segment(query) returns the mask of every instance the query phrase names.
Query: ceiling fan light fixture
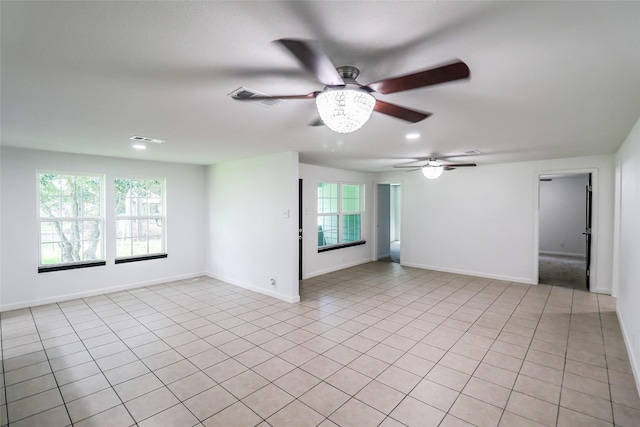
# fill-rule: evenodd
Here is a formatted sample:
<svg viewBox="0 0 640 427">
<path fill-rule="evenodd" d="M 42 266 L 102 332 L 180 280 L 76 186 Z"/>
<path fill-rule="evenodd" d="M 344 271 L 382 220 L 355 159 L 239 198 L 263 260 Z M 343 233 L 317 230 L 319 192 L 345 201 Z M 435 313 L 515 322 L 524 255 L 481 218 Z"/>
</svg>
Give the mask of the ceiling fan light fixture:
<svg viewBox="0 0 640 427">
<path fill-rule="evenodd" d="M 323 122 L 333 131 L 339 133 L 351 133 L 361 128 L 368 120 L 374 108 L 376 101 L 374 97 L 367 91 L 362 89 L 349 87 L 327 88 L 317 95 L 316 100 L 316 105 L 320 116 Z"/>
<path fill-rule="evenodd" d="M 431 164 L 437 162 L 430 162 L 423 166 L 421 170 L 422 174 L 428 179 L 436 179 L 442 175 L 444 168 L 441 164 Z"/>
</svg>

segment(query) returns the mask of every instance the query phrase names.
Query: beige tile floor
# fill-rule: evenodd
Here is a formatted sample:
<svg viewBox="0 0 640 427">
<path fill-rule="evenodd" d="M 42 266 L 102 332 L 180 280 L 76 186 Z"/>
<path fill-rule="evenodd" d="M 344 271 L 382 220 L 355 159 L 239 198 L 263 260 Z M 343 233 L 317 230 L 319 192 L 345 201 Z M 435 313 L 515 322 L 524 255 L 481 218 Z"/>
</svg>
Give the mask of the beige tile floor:
<svg viewBox="0 0 640 427">
<path fill-rule="evenodd" d="M 532 286 L 403 267 L 395 263 L 367 264 L 304 281 L 299 304 L 289 304 L 205 277 L 2 313 L 2 406 L 1 425 L 22 426 L 226 426 L 525 426 L 640 426 L 640 403 L 615 312 L 615 298 L 542 285 Z"/>
</svg>

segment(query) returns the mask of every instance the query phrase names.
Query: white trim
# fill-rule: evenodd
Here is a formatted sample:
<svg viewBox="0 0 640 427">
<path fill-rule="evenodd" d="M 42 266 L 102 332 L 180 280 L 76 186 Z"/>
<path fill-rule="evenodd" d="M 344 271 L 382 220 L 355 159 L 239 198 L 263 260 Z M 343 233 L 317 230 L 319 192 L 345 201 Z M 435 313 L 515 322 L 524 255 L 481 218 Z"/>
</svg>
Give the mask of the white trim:
<svg viewBox="0 0 640 427">
<path fill-rule="evenodd" d="M 164 278 L 127 284 L 83 292 L 79 292 L 75 293 L 58 296 L 15 303 L 0 306 L 0 312 L 17 309 L 61 302 L 75 299 L 88 297 L 133 289 L 142 287 L 155 285 L 174 281 L 190 279 L 207 275 L 205 272 L 200 272 Z"/>
<path fill-rule="evenodd" d="M 105 173 L 63 172 L 41 169 L 36 169 L 36 189 L 35 193 L 37 210 L 36 214 L 37 222 L 38 238 L 37 265 L 40 267 L 59 266 L 63 266 L 71 264 L 76 262 L 59 262 L 51 264 L 42 264 L 42 222 L 63 222 L 98 221 L 100 225 L 99 247 L 101 254 L 101 258 L 94 261 L 106 261 L 107 257 L 106 234 L 107 227 L 106 212 L 106 188 L 107 186 Z M 40 179 L 43 174 L 50 174 L 59 176 L 80 177 L 100 177 L 99 199 L 100 209 L 100 216 L 96 217 L 42 217 Z M 84 262 L 93 260 L 81 260 Z"/>
<path fill-rule="evenodd" d="M 458 274 L 483 278 L 526 284 L 537 285 L 537 281 L 535 282 L 528 278 L 492 274 L 474 271 L 446 268 L 427 265 L 401 262 L 401 266 L 417 268 L 435 271 Z"/>
<path fill-rule="evenodd" d="M 624 316 L 621 315 L 618 310 L 618 304 L 616 304 L 616 312 L 620 325 L 622 334 L 627 352 L 630 362 L 632 370 L 636 385 L 637 390 L 640 390 L 640 370 L 638 367 L 638 360 L 635 359 L 633 352 L 628 350 L 632 347 L 632 341 L 628 335 L 627 330 L 624 324 L 623 320 Z"/>
<path fill-rule="evenodd" d="M 613 227 L 613 240 L 612 263 L 612 284 L 611 295 L 617 298 L 619 289 L 620 279 L 619 275 L 620 271 L 619 259 L 620 241 L 621 206 L 622 176 L 621 178 L 622 170 L 621 171 L 622 165 L 617 160 L 614 171 L 614 204 Z"/>
<path fill-rule="evenodd" d="M 379 260 L 383 259 L 388 258 L 391 256 L 391 252 L 389 250 L 389 252 L 385 254 L 379 255 L 376 252 L 375 260 Z"/>
<path fill-rule="evenodd" d="M 303 280 L 318 276 L 352 267 L 364 264 L 374 261 L 376 261 L 374 256 L 373 258 L 368 258 L 345 264 L 343 264 L 326 269 L 319 271 L 317 271 L 307 275 L 303 275 Z"/>
<path fill-rule="evenodd" d="M 329 245 L 317 246 L 317 249 L 322 249 L 351 242 L 344 242 L 344 229 L 343 218 L 347 215 L 360 215 L 360 240 L 366 240 L 365 227 L 366 202 L 365 197 L 366 188 L 364 183 L 360 183 L 341 181 L 318 181 L 317 184 L 337 184 L 337 197 L 336 201 L 338 210 L 334 212 L 316 212 L 316 225 L 319 217 L 324 217 L 337 216 L 337 242 Z M 356 212 L 345 212 L 343 208 L 343 185 L 357 186 L 360 190 L 360 204 L 361 210 Z M 318 197 L 316 192 L 316 205 L 318 205 Z"/>
<path fill-rule="evenodd" d="M 573 253 L 556 252 L 550 251 L 540 251 L 539 254 L 546 255 L 554 255 L 570 257 L 575 258 L 586 258 L 585 254 Z"/>
<path fill-rule="evenodd" d="M 295 303 L 300 301 L 300 295 L 291 296 L 278 292 L 263 288 L 258 287 L 251 284 L 231 279 L 221 275 L 215 274 L 207 271 L 206 275 L 214 279 L 222 281 L 226 283 L 256 292 L 265 295 L 270 296 L 283 301 L 290 303 Z"/>
<path fill-rule="evenodd" d="M 114 210 L 113 225 L 113 230 L 115 234 L 115 260 L 125 259 L 130 257 L 163 254 L 167 254 L 167 247 L 166 243 L 167 235 L 166 226 L 167 222 L 166 183 L 166 177 L 150 177 L 146 178 L 142 177 L 127 177 L 115 176 L 111 182 L 113 189 L 113 205 Z M 115 185 L 115 180 L 139 181 L 143 181 L 147 182 L 152 181 L 156 181 L 160 182 L 160 195 L 155 199 L 160 199 L 161 213 L 157 214 L 133 215 L 120 215 L 115 212 L 116 208 L 116 201 L 119 195 Z M 160 252 L 152 253 L 148 252 L 144 254 L 118 256 L 118 240 L 124 240 L 117 235 L 119 230 L 118 221 L 141 221 L 143 220 L 161 220 L 161 248 Z M 124 194 L 125 206 L 127 203 L 127 194 Z M 133 250 L 133 234 L 130 237 Z M 146 235 L 148 245 L 149 242 L 149 235 Z"/>
</svg>

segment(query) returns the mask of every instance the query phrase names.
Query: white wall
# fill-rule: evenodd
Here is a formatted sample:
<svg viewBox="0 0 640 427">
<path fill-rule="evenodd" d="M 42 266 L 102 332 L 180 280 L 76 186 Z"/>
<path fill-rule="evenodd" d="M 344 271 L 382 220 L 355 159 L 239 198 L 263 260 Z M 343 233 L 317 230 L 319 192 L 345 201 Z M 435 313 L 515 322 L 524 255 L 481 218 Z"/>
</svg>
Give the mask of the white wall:
<svg viewBox="0 0 640 427">
<path fill-rule="evenodd" d="M 131 160 L 3 147 L 1 162 L 1 189 L 2 269 L 0 275 L 0 309 L 4 310 L 97 294 L 121 289 L 202 275 L 205 270 L 205 182 L 205 167 L 201 166 Z M 38 273 L 38 253 L 37 173 L 41 170 L 77 173 L 105 174 L 106 194 L 106 222 L 105 233 L 107 266 L 42 273 Z M 166 177 L 167 216 L 166 221 L 168 258 L 143 261 L 114 265 L 115 245 L 113 191 L 113 178 L 123 176 Z"/>
<path fill-rule="evenodd" d="M 611 290 L 611 262 L 613 219 L 613 156 L 586 157 L 482 166 L 446 172 L 437 180 L 427 180 L 419 172 L 378 174 L 377 180 L 385 182 L 403 182 L 402 226 L 402 265 L 412 266 L 526 283 L 538 283 L 538 232 L 537 213 L 538 191 L 538 175 L 555 171 L 568 172 L 594 171 L 593 248 L 592 290 L 607 293 Z"/>
<path fill-rule="evenodd" d="M 588 173 L 555 177 L 550 181 L 540 181 L 540 205 L 539 218 L 540 240 L 539 246 L 541 252 L 557 254 L 564 254 L 584 257 L 586 253 L 586 243 L 584 234 L 586 223 L 586 199 L 585 188 L 588 184 Z"/>
<path fill-rule="evenodd" d="M 372 173 L 357 172 L 323 167 L 304 164 L 300 164 L 300 177 L 303 181 L 303 232 L 304 236 L 303 243 L 303 278 L 308 278 L 371 261 L 374 259 L 374 240 L 376 236 L 373 232 L 373 212 L 374 208 L 373 199 L 374 188 L 373 177 Z M 361 183 L 365 185 L 365 201 L 364 238 L 367 244 L 318 253 L 317 249 L 317 182 L 334 182 Z"/>
<path fill-rule="evenodd" d="M 617 276 L 619 282 L 618 287 L 617 309 L 619 318 L 634 372 L 638 388 L 640 389 L 640 309 L 640 245 L 640 172 L 640 119 L 629 135 L 617 154 L 617 164 L 621 173 L 619 193 L 620 205 L 620 229 L 618 251 L 619 257 L 618 262 L 619 268 Z"/>
<path fill-rule="evenodd" d="M 209 202 L 208 219 L 209 229 L 207 255 L 207 270 L 209 275 L 227 282 L 291 302 L 299 301 L 298 284 L 298 243 L 297 239 L 298 209 L 298 153 L 289 152 L 208 166 L 208 194 Z M 271 278 L 275 280 L 275 287 L 270 284 Z"/>
</svg>

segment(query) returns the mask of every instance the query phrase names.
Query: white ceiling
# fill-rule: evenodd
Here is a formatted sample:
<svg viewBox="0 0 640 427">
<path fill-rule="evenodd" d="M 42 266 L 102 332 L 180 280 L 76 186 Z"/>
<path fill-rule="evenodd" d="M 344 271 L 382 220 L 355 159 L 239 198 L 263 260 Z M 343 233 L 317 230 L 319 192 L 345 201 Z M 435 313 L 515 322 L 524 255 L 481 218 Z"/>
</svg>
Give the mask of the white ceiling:
<svg viewBox="0 0 640 427">
<path fill-rule="evenodd" d="M 614 153 L 640 116 L 640 2 L 166 2 L 1 2 L 1 128 L 3 145 L 88 154 L 208 164 L 291 150 L 300 152 L 302 162 L 357 170 L 378 171 L 431 153 L 450 154 L 476 149 L 486 153 L 473 161 L 487 163 Z M 305 94 L 323 87 L 299 67 L 295 59 L 270 41 L 284 37 L 318 39 L 335 65 L 354 65 L 362 69 L 359 81 L 363 84 L 432 67 L 459 57 L 469 65 L 472 79 L 389 95 L 375 94 L 381 99 L 434 114 L 430 118 L 413 125 L 376 113 L 360 131 L 346 135 L 332 133 L 328 128 L 307 126 L 317 115 L 313 100 L 290 100 L 269 108 L 233 100 L 226 94 L 241 86 L 270 94 Z M 134 134 L 167 140 L 142 152 L 134 151 L 128 138 Z M 404 139 L 410 131 L 422 135 L 416 142 Z"/>
</svg>

